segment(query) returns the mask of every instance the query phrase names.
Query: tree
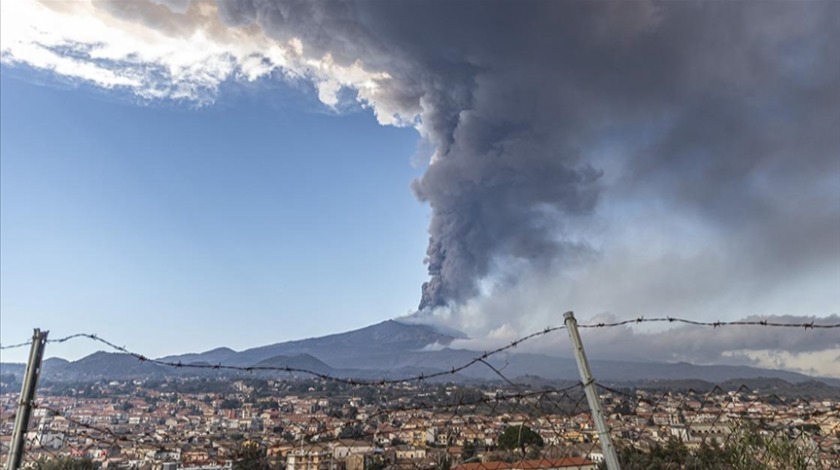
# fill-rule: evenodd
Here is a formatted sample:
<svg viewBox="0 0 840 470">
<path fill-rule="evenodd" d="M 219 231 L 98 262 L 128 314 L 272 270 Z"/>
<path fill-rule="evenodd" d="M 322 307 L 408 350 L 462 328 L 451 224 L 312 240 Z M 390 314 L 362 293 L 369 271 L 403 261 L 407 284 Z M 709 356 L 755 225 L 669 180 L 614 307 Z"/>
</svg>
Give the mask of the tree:
<svg viewBox="0 0 840 470">
<path fill-rule="evenodd" d="M 713 440 L 710 444 L 703 443 L 694 451 L 689 450 L 683 442 L 676 440 L 671 440 L 646 452 L 631 447 L 622 449 L 619 455 L 622 470 L 641 470 L 665 468 L 678 468 L 686 470 L 774 470 L 778 469 L 805 470 L 812 468 L 822 468 L 817 454 L 797 444 L 796 439 L 791 439 L 785 433 L 763 434 L 756 423 L 743 423 L 735 427 L 723 447 Z M 598 468 L 607 469 L 603 462 Z"/>
<path fill-rule="evenodd" d="M 463 444 L 461 455 L 462 461 L 466 462 L 476 456 L 476 452 L 477 450 L 474 441 L 467 441 Z"/>
<path fill-rule="evenodd" d="M 267 450 L 262 446 L 255 442 L 250 441 L 243 443 L 237 451 L 234 459 L 233 470 L 271 470 L 272 466 L 267 454 Z"/>
<path fill-rule="evenodd" d="M 541 448 L 545 445 L 541 436 L 530 428 L 524 425 L 519 426 L 509 426 L 499 437 L 497 443 L 499 448 L 506 450 L 520 449 L 523 457 L 526 455 L 526 447 L 534 447 Z"/>
<path fill-rule="evenodd" d="M 234 399 L 224 399 L 220 406 L 221 409 L 238 409 L 242 407 L 242 403 L 240 400 Z"/>
<path fill-rule="evenodd" d="M 794 470 L 804 470 L 814 467 L 809 466 L 811 452 L 798 445 L 795 439 L 791 439 L 785 433 L 762 434 L 755 423 L 746 423 L 735 428 L 726 448 L 729 452 L 731 462 L 736 469 L 767 469 L 784 468 Z"/>
<path fill-rule="evenodd" d="M 364 438 L 365 434 L 363 429 L 360 423 L 355 423 L 344 426 L 340 431 L 339 438 L 344 439 L 357 439 Z"/>
<path fill-rule="evenodd" d="M 261 402 L 259 406 L 260 411 L 269 410 L 275 410 L 280 408 L 280 406 L 279 402 L 275 399 L 269 399 L 271 400 Z"/>
<path fill-rule="evenodd" d="M 99 470 L 100 464 L 89 459 L 80 459 L 68 457 L 58 457 L 51 459 L 40 459 L 35 462 L 34 466 L 34 470 Z"/>
<path fill-rule="evenodd" d="M 383 470 L 387 465 L 387 463 L 381 456 L 375 455 L 369 459 L 365 457 L 365 470 Z"/>
<path fill-rule="evenodd" d="M 451 470 L 452 466 L 452 460 L 448 455 L 444 454 L 440 454 L 437 460 L 437 470 Z"/>
</svg>

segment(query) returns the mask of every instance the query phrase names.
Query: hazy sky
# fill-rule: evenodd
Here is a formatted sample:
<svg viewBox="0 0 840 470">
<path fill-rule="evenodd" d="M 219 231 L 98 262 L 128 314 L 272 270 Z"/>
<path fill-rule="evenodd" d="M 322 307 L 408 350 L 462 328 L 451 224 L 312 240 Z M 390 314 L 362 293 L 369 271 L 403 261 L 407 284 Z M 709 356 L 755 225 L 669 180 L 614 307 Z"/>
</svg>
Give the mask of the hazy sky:
<svg viewBox="0 0 840 470">
<path fill-rule="evenodd" d="M 465 330 L 480 348 L 561 322 L 562 311 L 573 309 L 584 319 L 666 315 L 727 321 L 750 316 L 837 321 L 840 304 L 840 137 L 840 2 L 489 2 L 337 2 L 170 0 L 52 2 L 21 0 L 0 5 L 2 61 L 0 299 L 3 344 L 21 341 L 38 325 L 56 336 L 82 331 L 97 333 L 151 356 L 229 346 L 235 349 L 351 329 L 420 310 L 417 317 Z M 720 340 L 681 331 L 671 334 L 607 336 L 599 352 L 615 357 L 753 363 L 836 373 L 829 363 L 840 355 L 840 340 L 831 335 L 787 337 L 744 331 Z M 93 351 L 84 343 L 55 347 L 50 353 L 74 358 Z M 21 360 L 26 351 L 5 352 L 2 360 Z"/>
<path fill-rule="evenodd" d="M 314 106 L 312 92 L 272 85 L 269 100 L 259 94 L 239 93 L 205 108 L 158 103 L 142 105 L 83 86 L 46 86 L 30 83 L 40 77 L 4 67 L 0 102 L 2 245 L 2 342 L 7 345 L 29 337 L 34 326 L 50 330 L 55 337 L 78 331 L 93 332 L 155 355 L 226 345 L 239 348 L 360 327 L 405 313 L 417 302 L 419 287 L 425 277 L 422 262 L 428 211 L 412 197 L 408 183 L 420 173 L 408 163 L 416 148 L 416 131 L 379 126 L 368 112 L 356 112 L 339 116 Z M 50 345 L 50 353 L 87 354 L 94 345 L 82 342 L 62 347 Z M 22 360 L 28 350 L 3 351 L 3 360 Z"/>
</svg>

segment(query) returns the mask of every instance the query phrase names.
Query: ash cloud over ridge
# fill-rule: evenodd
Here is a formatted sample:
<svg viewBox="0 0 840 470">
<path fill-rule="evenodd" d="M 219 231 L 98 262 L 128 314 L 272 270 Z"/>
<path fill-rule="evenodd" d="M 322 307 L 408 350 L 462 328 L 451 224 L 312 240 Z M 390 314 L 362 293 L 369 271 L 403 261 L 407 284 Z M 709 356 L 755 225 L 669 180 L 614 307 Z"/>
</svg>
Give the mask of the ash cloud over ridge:
<svg viewBox="0 0 840 470">
<path fill-rule="evenodd" d="M 590 222 L 604 196 L 613 200 L 660 199 L 669 209 L 715 231 L 726 245 L 744 248 L 742 261 L 755 267 L 747 276 L 777 276 L 782 283 L 787 272 L 840 258 L 840 171 L 836 154 L 840 148 L 840 62 L 831 54 L 840 30 L 840 6 L 833 2 L 801 4 L 779 2 L 720 4 L 685 2 L 647 3 L 534 2 L 526 9 L 514 3 L 498 3 L 479 12 L 471 2 L 388 4 L 384 3 L 322 4 L 284 10 L 255 2 L 256 20 L 271 34 L 298 20 L 306 27 L 304 42 L 347 62 L 357 58 L 391 75 L 386 94 L 375 100 L 406 115 L 419 113 L 421 131 L 437 150 L 425 175 L 413 183 L 413 191 L 433 209 L 427 258 L 430 279 L 423 287 L 420 309 L 463 304 L 480 293 L 480 281 L 505 269 L 552 270 L 600 255 L 578 228 Z M 597 155 L 600 143 L 611 140 L 617 150 L 607 157 Z"/>
<path fill-rule="evenodd" d="M 420 310 L 465 303 L 481 293 L 481 280 L 514 266 L 531 270 L 551 269 L 599 254 L 576 228 L 589 222 L 606 190 L 613 199 L 634 199 L 645 192 L 736 241 L 756 237 L 755 263 L 767 265 L 760 257 L 770 257 L 773 271 L 828 254 L 837 261 L 840 230 L 838 175 L 840 66 L 831 51 L 838 39 L 840 8 L 835 2 L 739 2 L 730 4 L 687 2 L 531 2 L 527 8 L 513 2 L 495 2 L 491 8 L 477 8 L 473 2 L 403 2 L 311 3 L 221 2 L 222 17 L 235 26 L 255 22 L 276 39 L 298 36 L 315 55 L 330 53 L 339 64 L 361 59 L 370 69 L 386 71 L 390 78 L 371 104 L 420 119 L 419 130 L 436 150 L 426 173 L 412 185 L 415 194 L 432 208 L 427 259 L 430 280 L 423 285 Z M 605 140 L 619 150 L 609 157 L 596 155 Z M 808 207 L 822 200 L 830 203 L 820 208 Z M 613 171 L 605 184 L 605 166 Z"/>
<path fill-rule="evenodd" d="M 250 0 L 223 2 L 159 0 L 133 3 L 97 0 L 85 11 L 117 29 L 138 24 L 171 41 L 200 32 L 219 54 L 190 57 L 140 56 L 164 64 L 172 83 L 147 88 L 135 68 L 130 75 L 91 74 L 105 86 L 126 86 L 150 96 L 184 98 L 194 89 L 211 90 L 228 77 L 258 77 L 277 71 L 314 81 L 323 102 L 334 107 L 339 89 L 355 89 L 358 101 L 372 109 L 382 124 L 414 126 L 434 151 L 426 173 L 411 185 L 416 196 L 432 208 L 426 257 L 430 279 L 422 286 L 420 312 L 456 316 L 454 327 L 469 323 L 486 331 L 506 321 L 513 311 L 527 311 L 534 318 L 560 299 L 566 309 L 608 312 L 682 313 L 692 304 L 730 317 L 760 310 L 835 313 L 840 305 L 840 161 L 840 64 L 835 49 L 840 40 L 840 2 L 489 2 L 318 2 Z M 26 62 L 25 54 L 4 49 L 5 59 Z M 515 331 L 534 326 L 519 318 Z M 762 296 L 779 302 L 755 302 Z"/>
</svg>

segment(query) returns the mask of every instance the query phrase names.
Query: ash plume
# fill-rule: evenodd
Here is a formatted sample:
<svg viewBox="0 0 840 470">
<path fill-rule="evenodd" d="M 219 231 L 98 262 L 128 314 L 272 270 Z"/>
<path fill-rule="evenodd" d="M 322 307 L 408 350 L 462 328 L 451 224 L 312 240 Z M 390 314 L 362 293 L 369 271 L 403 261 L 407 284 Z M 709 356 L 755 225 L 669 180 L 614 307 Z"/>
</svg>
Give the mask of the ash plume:
<svg viewBox="0 0 840 470">
<path fill-rule="evenodd" d="M 54 16 L 58 10 L 79 10 L 101 22 L 85 24 L 74 37 L 65 21 L 23 39 L 3 36 L 3 62 L 24 62 L 85 78 L 104 87 L 129 87 L 142 96 L 206 101 L 225 79 L 263 77 L 276 72 L 312 80 L 323 103 L 335 107 L 340 89 L 355 91 L 357 101 L 371 109 L 383 125 L 414 126 L 432 152 L 426 173 L 412 184 L 412 191 L 432 208 L 426 257 L 429 279 L 423 286 L 419 309 L 424 313 L 461 310 L 469 321 L 490 329 L 508 321 L 512 311 L 528 311 L 538 324 L 558 305 L 594 313 L 618 312 L 742 316 L 760 307 L 771 313 L 836 313 L 840 300 L 840 114 L 840 2 L 570 1 L 491 2 L 281 1 L 98 0 L 86 6 L 39 3 Z M 96 23 L 119 31 L 118 47 L 108 47 L 108 37 L 86 33 Z M 190 38 L 197 37 L 210 46 L 189 50 Z M 154 39 L 157 48 L 137 54 L 136 49 Z M 126 35 L 139 25 L 156 34 Z M 48 56 L 79 45 L 73 56 Z M 2 32 L 16 31 L 16 23 L 6 20 Z M 44 48 L 27 60 L 27 53 L 38 46 Z"/>
<path fill-rule="evenodd" d="M 742 261 L 757 266 L 750 276 L 779 276 L 792 263 L 811 269 L 825 260 L 840 261 L 840 203 L 817 208 L 808 202 L 840 197 L 837 153 L 840 148 L 840 64 L 834 50 L 840 38 L 840 5 L 836 2 L 528 2 L 495 2 L 487 9 L 470 2 L 287 2 L 246 0 L 219 3 L 221 17 L 231 26 L 256 25 L 278 41 L 300 38 L 306 54 L 317 57 L 327 54 L 338 64 L 364 63 L 367 68 L 388 73 L 376 95 L 365 98 L 382 121 L 413 123 L 435 150 L 426 173 L 411 185 L 416 196 L 432 208 L 426 261 L 430 279 L 423 285 L 419 310 L 462 305 L 479 295 L 487 278 L 515 284 L 518 272 L 556 272 L 604 255 L 591 241 L 589 227 L 597 223 L 605 198 L 616 212 L 626 204 L 667 206 L 666 211 L 715 230 L 722 246 L 753 245 Z M 662 279 L 679 278 L 682 274 L 666 273 Z"/>
</svg>

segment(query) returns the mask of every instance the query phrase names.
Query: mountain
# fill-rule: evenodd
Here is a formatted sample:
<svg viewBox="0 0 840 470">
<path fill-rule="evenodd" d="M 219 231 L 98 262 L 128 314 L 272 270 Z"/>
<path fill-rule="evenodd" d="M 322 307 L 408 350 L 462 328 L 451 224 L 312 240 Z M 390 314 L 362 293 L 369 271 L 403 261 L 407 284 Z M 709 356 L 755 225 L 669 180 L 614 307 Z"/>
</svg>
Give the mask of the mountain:
<svg viewBox="0 0 840 470">
<path fill-rule="evenodd" d="M 655 392 L 668 391 L 686 392 L 690 390 L 702 394 L 718 389 L 725 391 L 732 391 L 747 390 L 764 395 L 775 395 L 779 397 L 802 399 L 821 398 L 840 399 L 840 386 L 832 386 L 817 380 L 810 380 L 796 383 L 792 383 L 776 378 L 741 378 L 718 383 L 714 383 L 696 379 L 678 380 L 658 380 L 630 382 L 621 385 Z"/>
<path fill-rule="evenodd" d="M 163 377 L 171 373 L 169 368 L 148 362 L 142 362 L 132 355 L 121 353 L 110 353 L 100 351 L 73 362 L 58 363 L 54 363 L 48 370 L 46 366 L 42 377 L 54 380 L 88 380 Z"/>
<path fill-rule="evenodd" d="M 51 375 L 65 369 L 71 362 L 61 358 L 46 358 L 42 364 L 42 375 Z M 20 363 L 0 363 L 0 375 L 10 374 L 15 376 L 17 378 L 21 380 L 25 373 L 26 364 Z"/>
<path fill-rule="evenodd" d="M 293 356 L 284 356 L 280 355 L 269 358 L 254 364 L 255 368 L 265 367 L 270 368 L 285 368 L 305 370 L 315 372 L 319 374 L 330 375 L 336 375 L 336 371 L 331 367 L 322 361 L 311 355 L 307 354 L 301 354 Z"/>
<path fill-rule="evenodd" d="M 359 368 L 363 369 L 380 368 L 373 360 L 396 353 L 418 351 L 432 344 L 448 345 L 456 338 L 439 332 L 433 327 L 427 325 L 409 324 L 390 320 L 353 331 L 320 337 L 274 344 L 242 351 L 232 360 L 239 364 L 251 364 L 278 355 L 311 354 L 334 367 L 341 368 Z"/>
<path fill-rule="evenodd" d="M 160 359 L 171 363 L 301 369 L 332 376 L 370 380 L 407 378 L 440 374 L 439 380 L 517 380 L 521 378 L 533 382 L 536 378 L 558 381 L 580 381 L 574 359 L 518 352 L 511 350 L 492 355 L 483 361 L 474 361 L 483 353 L 450 347 L 455 339 L 464 336 L 458 332 L 443 330 L 431 326 L 390 320 L 357 330 L 321 337 L 278 343 L 237 352 L 229 348 L 217 348 L 206 352 L 164 357 Z M 748 379 L 761 379 L 762 388 L 774 387 L 772 380 L 783 381 L 776 384 L 777 389 L 791 389 L 783 383 L 798 384 L 813 381 L 813 377 L 789 371 L 765 369 L 747 366 L 697 365 L 685 363 L 634 362 L 590 359 L 594 376 L 603 384 L 625 384 L 663 382 L 686 385 L 694 380 L 714 384 L 731 381 L 744 383 Z M 185 375 L 234 375 L 231 371 L 223 369 L 174 368 L 137 360 L 131 355 L 99 352 L 73 362 L 49 358 L 44 365 L 44 377 L 53 380 L 117 379 Z M 2 364 L 1 372 L 23 374 L 23 365 Z M 820 378 L 820 383 L 838 387 L 840 383 L 838 379 Z M 279 375 L 277 371 L 259 371 L 260 376 Z M 812 383 L 802 388 L 815 391 L 818 387 Z"/>
<path fill-rule="evenodd" d="M 382 363 L 382 359 L 394 354 L 409 353 L 419 351 L 431 344 L 449 345 L 457 336 L 444 333 L 429 325 L 409 324 L 391 320 L 380 323 L 352 331 L 314 338 L 284 342 L 245 350 L 238 352 L 225 348 L 215 349 L 204 353 L 169 356 L 161 359 L 169 362 L 222 364 L 247 367 L 276 356 L 293 356 L 303 354 L 310 354 L 336 368 L 369 369 L 377 369 L 391 366 Z"/>
<path fill-rule="evenodd" d="M 180 362 L 184 364 L 199 363 L 215 364 L 226 363 L 238 353 L 232 349 L 225 347 L 220 347 L 205 352 L 193 354 L 186 354 L 174 356 L 168 356 L 159 359 L 168 362 Z"/>
<path fill-rule="evenodd" d="M 332 368 L 334 373 L 359 378 L 394 378 L 433 374 L 458 368 L 480 356 L 479 352 L 448 347 L 455 339 L 465 337 L 461 332 L 420 324 L 411 324 L 390 320 L 356 330 L 315 338 L 285 342 L 245 350 L 229 356 L 225 364 L 248 367 L 275 356 L 310 355 Z M 680 363 L 635 362 L 608 360 L 590 360 L 593 372 L 598 379 L 604 382 L 621 383 L 656 380 L 684 380 L 699 379 L 714 383 L 750 378 L 773 378 L 795 383 L 810 381 L 812 377 L 794 372 L 745 366 L 703 365 Z M 535 376 L 553 380 L 579 380 L 577 365 L 573 359 L 536 354 L 503 352 L 487 359 L 488 363 L 511 379 L 523 376 Z M 492 368 L 479 362 L 459 372 L 457 379 L 502 380 Z M 210 362 L 206 356 L 183 355 L 170 358 L 186 363 L 188 359 L 198 359 Z M 840 387 L 840 379 L 824 379 L 828 383 Z"/>
<path fill-rule="evenodd" d="M 63 358 L 48 358 L 43 361 L 42 366 L 42 374 L 45 376 L 50 376 L 59 373 L 67 368 L 71 363 Z"/>
<path fill-rule="evenodd" d="M 25 372 L 26 365 L 22 363 L 0 363 L 0 375 L 6 375 L 10 374 L 16 377 L 22 377 Z"/>
</svg>

